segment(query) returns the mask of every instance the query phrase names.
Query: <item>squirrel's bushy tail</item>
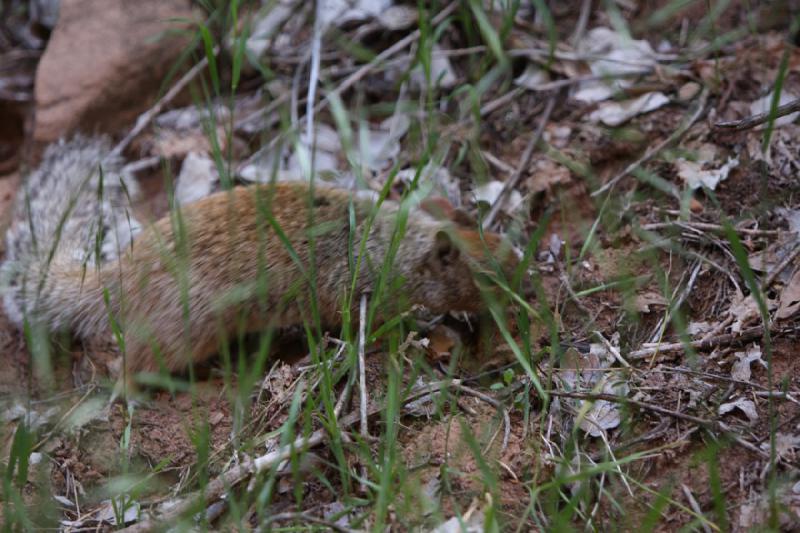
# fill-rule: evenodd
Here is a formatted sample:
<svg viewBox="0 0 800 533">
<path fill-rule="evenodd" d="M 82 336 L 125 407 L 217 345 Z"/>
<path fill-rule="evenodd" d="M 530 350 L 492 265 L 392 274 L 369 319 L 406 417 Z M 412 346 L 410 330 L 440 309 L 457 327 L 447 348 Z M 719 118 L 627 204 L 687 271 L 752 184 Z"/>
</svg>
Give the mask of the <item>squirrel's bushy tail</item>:
<svg viewBox="0 0 800 533">
<path fill-rule="evenodd" d="M 53 329 L 73 327 L 88 310 L 84 304 L 102 302 L 102 290 L 89 281 L 96 266 L 115 258 L 127 247 L 140 227 L 130 213 L 130 200 L 138 195 L 138 187 L 134 179 L 123 171 L 123 160 L 119 157 L 110 156 L 110 145 L 108 139 L 79 136 L 51 145 L 45 152 L 41 165 L 25 179 L 16 199 L 12 221 L 6 236 L 6 259 L 0 266 L 0 288 L 8 317 L 16 323 L 21 325 L 26 317 L 31 321 L 44 323 Z"/>
</svg>

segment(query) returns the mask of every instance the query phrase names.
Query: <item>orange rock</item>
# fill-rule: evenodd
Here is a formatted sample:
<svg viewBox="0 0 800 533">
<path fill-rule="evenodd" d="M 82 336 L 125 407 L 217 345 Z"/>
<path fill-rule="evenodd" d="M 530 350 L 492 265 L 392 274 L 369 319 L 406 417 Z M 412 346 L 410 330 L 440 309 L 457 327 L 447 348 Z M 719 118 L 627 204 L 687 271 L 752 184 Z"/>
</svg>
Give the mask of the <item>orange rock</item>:
<svg viewBox="0 0 800 533">
<path fill-rule="evenodd" d="M 165 76 L 186 44 L 184 39 L 164 32 L 176 28 L 175 18 L 189 19 L 192 15 L 189 0 L 65 0 L 61 3 L 59 19 L 37 68 L 34 93 L 36 113 L 33 130 L 33 140 L 38 144 L 48 143 L 78 130 L 91 133 L 117 131 L 126 128 L 142 112 L 154 103 Z"/>
</svg>

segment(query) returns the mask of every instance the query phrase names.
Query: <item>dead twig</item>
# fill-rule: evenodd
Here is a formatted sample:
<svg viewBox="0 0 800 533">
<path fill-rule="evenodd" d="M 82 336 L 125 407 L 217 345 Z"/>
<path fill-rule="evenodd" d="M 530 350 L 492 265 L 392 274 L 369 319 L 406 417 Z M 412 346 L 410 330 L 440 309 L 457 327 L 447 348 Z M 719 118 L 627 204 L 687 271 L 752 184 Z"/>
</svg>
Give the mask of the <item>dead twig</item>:
<svg viewBox="0 0 800 533">
<path fill-rule="evenodd" d="M 511 426 L 510 417 L 507 411 L 504 407 L 501 402 L 490 396 L 481 392 L 461 384 L 460 380 L 453 380 L 450 382 L 439 382 L 446 385 L 449 384 L 460 391 L 473 396 L 491 405 L 501 412 L 504 420 L 504 436 L 501 451 L 505 451 L 507 447 L 510 435 Z"/>
<path fill-rule="evenodd" d="M 798 242 L 790 253 L 770 272 L 768 274 L 762 284 L 762 290 L 767 290 L 775 280 L 790 264 L 794 262 L 797 257 L 800 256 L 800 242 Z"/>
<path fill-rule="evenodd" d="M 796 112 L 800 111 L 800 98 L 797 99 L 777 107 L 774 113 L 767 111 L 750 116 L 740 120 L 720 122 L 714 123 L 714 128 L 719 129 L 726 129 L 736 131 L 746 130 L 767 122 L 772 118 L 776 119 L 790 114 Z"/>
<path fill-rule="evenodd" d="M 368 407 L 368 398 L 366 382 L 365 357 L 365 327 L 367 315 L 367 298 L 366 294 L 362 294 L 360 302 L 359 332 L 358 347 L 358 360 L 360 399 L 359 403 L 360 423 L 360 434 L 365 442 L 369 442 L 368 421 L 367 411 Z M 366 465 L 361 465 L 361 489 L 362 493 L 367 493 L 367 488 L 366 484 L 367 474 Z"/>
<path fill-rule="evenodd" d="M 301 522 L 305 526 L 309 524 L 317 524 L 334 531 L 344 533 L 348 533 L 358 531 L 337 524 L 319 517 L 314 516 L 304 512 L 288 512 L 270 515 L 265 518 L 261 525 L 268 531 L 272 529 L 269 526 L 275 522 L 292 520 Z"/>
<path fill-rule="evenodd" d="M 692 341 L 687 344 L 680 342 L 663 344 L 659 343 L 653 346 L 633 351 L 628 354 L 628 359 L 641 359 L 648 358 L 657 354 L 667 353 L 684 350 L 688 346 L 696 350 L 703 350 L 719 346 L 731 344 L 735 342 L 745 342 L 759 338 L 764 334 L 764 327 L 760 325 L 745 330 L 739 333 L 729 333 L 717 335 L 709 338 Z"/>
<path fill-rule="evenodd" d="M 700 506 L 692 493 L 690 488 L 684 484 L 681 484 L 681 487 L 684 494 L 691 507 L 698 516 L 703 516 L 703 512 Z M 702 522 L 702 527 L 706 533 L 711 533 L 712 529 L 704 522 Z"/>
<path fill-rule="evenodd" d="M 171 87 L 167 93 L 162 97 L 148 110 L 139 116 L 134 126 L 131 130 L 111 151 L 107 157 L 111 158 L 119 156 L 156 116 L 160 113 L 164 106 L 174 99 L 208 64 L 208 56 L 205 56 L 179 79 L 177 83 Z M 212 55 L 216 56 L 220 50 L 218 45 L 212 51 Z"/>
<path fill-rule="evenodd" d="M 332 90 L 313 107 L 313 113 L 318 113 L 327 107 L 333 98 L 337 97 L 356 84 L 379 65 L 395 54 L 414 43 L 421 35 L 421 31 L 417 29 L 384 50 L 359 68 Z M 266 144 L 240 164 L 237 168 L 237 174 L 241 174 L 241 170 L 251 164 L 271 149 L 286 135 L 296 134 L 298 121 L 292 120 L 292 126 Z M 449 4 L 431 20 L 431 24 L 435 25 L 440 23 L 453 13 L 460 3 L 455 1 Z"/>
<path fill-rule="evenodd" d="M 631 365 L 624 359 L 619 350 L 619 349 L 613 346 L 610 341 L 607 340 L 600 331 L 594 331 L 595 336 L 603 343 L 606 348 L 614 357 L 621 365 L 627 368 L 631 368 Z"/>
<path fill-rule="evenodd" d="M 688 227 L 693 229 L 723 233 L 726 229 L 721 225 L 711 223 L 699 222 L 670 221 L 666 222 L 661 222 L 642 225 L 640 229 L 651 231 L 673 227 L 684 228 Z M 761 236 L 779 236 L 788 232 L 784 230 L 767 230 L 744 228 L 734 228 L 736 232 L 744 235 Z"/>
<path fill-rule="evenodd" d="M 548 121 L 556 100 L 556 95 L 552 95 L 548 100 L 541 116 L 537 129 L 530 139 L 520 160 L 514 173 L 505 182 L 502 189 L 490 209 L 483 221 L 483 227 L 486 229 L 490 227 L 496 216 L 499 212 L 507 196 L 511 190 L 515 189 L 518 183 L 529 164 L 532 156 L 533 151 L 541 139 L 546 125 Z"/>
<path fill-rule="evenodd" d="M 695 424 L 706 429 L 723 433 L 740 446 L 764 458 L 769 458 L 769 453 L 761 449 L 737 435 L 727 424 L 719 421 L 705 419 L 692 415 L 626 397 L 603 393 L 552 391 L 547 391 L 554 396 L 593 401 L 604 400 L 610 402 L 632 405 L 641 409 L 650 411 Z"/>
<path fill-rule="evenodd" d="M 263 472 L 290 458 L 292 454 L 320 445 L 326 438 L 327 430 L 320 428 L 307 437 L 298 437 L 294 442 L 255 459 L 246 459 L 208 483 L 201 496 L 191 498 L 187 498 L 176 503 L 158 517 L 148 518 L 121 530 L 126 533 L 155 531 L 164 523 L 173 523 L 198 505 L 198 498 L 207 506 L 221 497 L 229 490 L 254 474 Z M 449 385 L 461 386 L 461 380 L 452 380 L 448 382 L 436 382 L 412 391 L 406 399 L 406 403 Z M 360 413 L 352 413 L 338 420 L 338 425 L 343 430 L 352 426 L 360 420 Z M 367 416 L 373 416 L 381 412 L 385 407 L 376 405 L 368 409 Z"/>
<path fill-rule="evenodd" d="M 667 147 L 673 144 L 685 135 L 703 114 L 705 111 L 709 92 L 708 88 L 704 88 L 700 96 L 695 112 L 671 135 L 651 149 L 647 150 L 645 154 L 637 160 L 629 165 L 621 172 L 595 191 L 591 193 L 591 197 L 595 197 L 612 188 L 617 184 L 616 183 L 650 160 L 657 154 Z"/>
</svg>

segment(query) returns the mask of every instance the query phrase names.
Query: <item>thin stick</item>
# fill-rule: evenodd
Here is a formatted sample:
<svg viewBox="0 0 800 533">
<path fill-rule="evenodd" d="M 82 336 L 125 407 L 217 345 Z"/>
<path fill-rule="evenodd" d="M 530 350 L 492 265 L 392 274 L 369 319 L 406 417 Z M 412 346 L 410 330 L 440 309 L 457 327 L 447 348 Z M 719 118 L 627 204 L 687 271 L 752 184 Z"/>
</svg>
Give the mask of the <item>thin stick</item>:
<svg viewBox="0 0 800 533">
<path fill-rule="evenodd" d="M 455 380 L 450 383 L 452 386 L 465 393 L 473 396 L 491 405 L 501 412 L 504 420 L 504 436 L 501 451 L 505 451 L 507 447 L 510 435 L 511 424 L 510 421 L 510 417 L 507 411 L 504 407 L 501 402 L 490 396 L 481 392 L 461 384 L 459 380 Z M 442 382 L 447 386 L 448 382 Z"/>
<path fill-rule="evenodd" d="M 614 187 L 618 181 L 625 177 L 651 159 L 665 148 L 678 141 L 689 130 L 705 111 L 709 90 L 705 87 L 700 96 L 700 100 L 695 111 L 689 119 L 671 135 L 651 149 L 647 150 L 645 154 L 627 167 L 604 185 L 589 195 L 595 197 Z"/>
<path fill-rule="evenodd" d="M 797 243 L 792 251 L 768 274 L 761 288 L 765 290 L 772 284 L 780 273 L 800 255 L 800 243 Z"/>
<path fill-rule="evenodd" d="M 740 120 L 720 122 L 714 124 L 714 128 L 719 129 L 727 129 L 735 131 L 739 131 L 749 129 L 769 121 L 772 116 L 775 119 L 788 115 L 795 112 L 800 111 L 800 98 L 797 99 L 777 107 L 774 114 L 769 111 L 767 111 L 750 116 Z"/>
<path fill-rule="evenodd" d="M 595 336 L 603 343 L 605 347 L 613 356 L 620 364 L 627 368 L 631 368 L 631 366 L 622 356 L 618 348 L 614 347 L 603 335 L 600 331 L 594 331 Z"/>
<path fill-rule="evenodd" d="M 722 422 L 705 419 L 692 415 L 626 397 L 603 393 L 594 393 L 559 391 L 547 391 L 554 396 L 593 401 L 602 400 L 610 402 L 632 405 L 639 408 L 693 423 L 706 429 L 723 432 L 735 442 L 741 446 L 765 458 L 769 457 L 768 453 L 738 436 L 731 428 Z"/>
<path fill-rule="evenodd" d="M 379 64 L 417 40 L 421 35 L 421 31 L 417 29 L 377 55 L 342 81 L 339 85 L 317 103 L 313 109 L 313 113 L 318 113 L 328 106 L 334 95 L 338 96 L 354 85 L 375 68 Z M 271 149 L 283 135 L 277 135 L 272 141 L 263 146 L 238 166 L 237 173 L 257 159 L 266 151 Z M 434 17 L 431 22 L 435 25 L 441 22 L 455 10 L 460 2 L 452 2 Z M 283 133 L 293 133 L 297 130 L 294 125 Z"/>
<path fill-rule="evenodd" d="M 687 343 L 692 349 L 706 349 L 722 345 L 727 345 L 736 342 L 746 342 L 760 337 L 764 334 L 764 330 L 763 326 L 756 326 L 737 333 L 728 333 L 714 336 L 706 339 L 697 340 Z M 687 344 L 678 343 L 659 344 L 655 346 L 633 351 L 628 354 L 628 358 L 633 359 L 642 359 L 650 357 L 658 353 L 667 353 L 686 349 Z"/>
<path fill-rule="evenodd" d="M 111 151 L 107 157 L 111 158 L 119 156 L 144 129 L 161 111 L 164 107 L 167 104 L 179 94 L 183 89 L 187 85 L 208 65 L 208 57 L 204 56 L 200 61 L 181 77 L 178 81 L 163 97 L 158 100 L 154 106 L 139 116 L 134 127 Z M 215 57 L 219 50 L 219 46 L 215 46 L 212 52 Z"/>
<path fill-rule="evenodd" d="M 571 38 L 572 47 L 577 47 L 584 36 L 592 6 L 592 0 L 583 0 L 576 27 Z"/>
<path fill-rule="evenodd" d="M 309 77 L 309 81 L 308 94 L 306 104 L 307 108 L 306 115 L 306 132 L 309 145 L 313 150 L 314 142 L 313 124 L 314 120 L 314 106 L 316 98 L 316 93 L 319 77 L 320 59 L 322 32 L 322 12 L 323 0 L 317 0 L 316 5 L 311 52 L 311 65 Z M 316 151 L 312 151 L 312 169 L 313 167 L 313 158 Z"/>
<path fill-rule="evenodd" d="M 703 512 L 697 501 L 694 497 L 690 489 L 685 484 L 681 484 L 681 488 L 691 507 L 695 512 L 698 516 L 702 516 Z M 704 522 L 702 522 L 702 527 L 706 533 L 711 533 L 712 529 Z"/>
<path fill-rule="evenodd" d="M 358 349 L 359 383 L 360 393 L 359 409 L 360 415 L 360 433 L 365 443 L 369 441 L 367 408 L 368 410 L 368 397 L 366 383 L 365 356 L 365 341 L 366 333 L 365 328 L 367 316 L 367 294 L 362 294 L 360 302 L 359 332 Z M 366 465 L 361 465 L 361 489 L 362 493 L 367 493 L 367 488 L 366 484 L 367 474 Z"/>
<path fill-rule="evenodd" d="M 483 228 L 487 229 L 490 227 L 494 219 L 499 212 L 507 196 L 511 190 L 515 189 L 522 175 L 529 165 L 533 151 L 541 139 L 545 128 L 555 103 L 556 96 L 552 95 L 548 100 L 545 108 L 541 116 L 537 129 L 529 141 L 514 173 L 505 182 L 501 191 L 483 221 Z"/>
<path fill-rule="evenodd" d="M 418 39 L 421 35 L 420 29 L 417 29 L 376 56 L 370 61 L 357 70 L 339 85 L 314 108 L 317 113 L 328 104 L 333 94 L 339 95 L 357 83 L 377 65 L 401 50 L 405 48 Z M 451 14 L 459 4 L 459 2 L 452 2 L 435 16 L 431 21 L 432 24 L 438 24 Z"/>
<path fill-rule="evenodd" d="M 700 230 L 720 232 L 724 232 L 725 228 L 721 225 L 711 223 L 699 222 L 667 221 L 669 222 L 661 222 L 642 225 L 641 229 L 649 231 L 673 227 L 687 227 Z M 775 236 L 784 234 L 789 232 L 782 230 L 767 230 L 743 228 L 733 228 L 736 232 L 744 235 L 765 236 Z"/>
<path fill-rule="evenodd" d="M 324 428 L 314 431 L 309 437 L 300 437 L 290 444 L 252 460 L 247 459 L 209 482 L 200 497 L 206 506 L 217 500 L 231 488 L 252 475 L 263 472 L 290 458 L 292 454 L 319 445 L 325 440 L 327 432 Z M 191 510 L 198 502 L 198 497 L 189 497 L 178 502 L 164 512 L 157 518 L 148 518 L 121 530 L 126 533 L 155 531 L 163 524 L 173 524 L 177 519 Z M 407 403 L 441 388 L 442 382 L 437 382 L 412 391 L 406 399 Z M 361 417 L 351 413 L 339 420 L 339 427 L 343 429 L 348 428 L 355 424 Z M 368 416 L 373 416 L 383 410 L 384 406 L 375 405 L 368 410 Z M 453 385 L 461 385 L 461 380 L 452 380 Z"/>
</svg>

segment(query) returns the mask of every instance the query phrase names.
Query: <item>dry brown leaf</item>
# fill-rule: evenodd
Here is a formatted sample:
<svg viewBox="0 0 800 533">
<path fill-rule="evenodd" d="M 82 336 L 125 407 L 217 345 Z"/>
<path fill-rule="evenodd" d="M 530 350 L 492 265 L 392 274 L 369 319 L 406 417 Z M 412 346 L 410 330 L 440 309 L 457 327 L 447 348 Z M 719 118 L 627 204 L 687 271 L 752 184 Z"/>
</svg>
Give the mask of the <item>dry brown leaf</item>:
<svg viewBox="0 0 800 533">
<path fill-rule="evenodd" d="M 733 364 L 731 372 L 731 377 L 736 380 L 745 382 L 750 381 L 751 375 L 751 364 L 754 362 L 759 362 L 766 367 L 765 363 L 762 359 L 762 353 L 759 345 L 755 344 L 745 352 L 736 352 L 737 361 Z"/>
<path fill-rule="evenodd" d="M 448 360 L 454 348 L 462 344 L 459 334 L 453 329 L 439 323 L 428 335 L 429 343 L 427 347 L 429 353 L 434 361 Z"/>
<path fill-rule="evenodd" d="M 643 313 L 647 313 L 651 312 L 651 306 L 658 307 L 666 307 L 668 303 L 664 297 L 660 294 L 652 291 L 649 291 L 635 296 L 635 307 L 638 312 Z"/>
<path fill-rule="evenodd" d="M 751 400 L 741 398 L 734 401 L 722 404 L 719 408 L 719 412 L 720 416 L 727 414 L 735 409 L 739 409 L 748 419 L 752 423 L 756 422 L 759 418 L 756 409 L 755 403 Z"/>
<path fill-rule="evenodd" d="M 781 319 L 786 319 L 794 315 L 800 308 L 800 269 L 797 269 L 788 283 L 781 292 L 779 299 L 779 305 L 776 314 L 776 318 Z"/>
<path fill-rule="evenodd" d="M 571 178 L 570 172 L 566 167 L 547 158 L 541 158 L 535 162 L 531 175 L 527 182 L 529 190 L 534 193 L 544 192 L 550 190 L 557 185 L 563 185 L 569 183 Z"/>
</svg>

